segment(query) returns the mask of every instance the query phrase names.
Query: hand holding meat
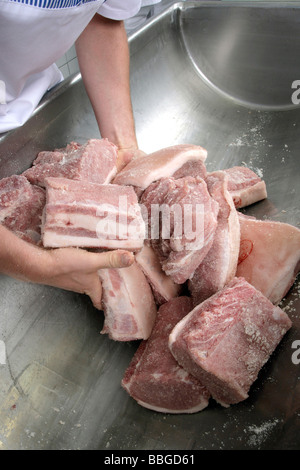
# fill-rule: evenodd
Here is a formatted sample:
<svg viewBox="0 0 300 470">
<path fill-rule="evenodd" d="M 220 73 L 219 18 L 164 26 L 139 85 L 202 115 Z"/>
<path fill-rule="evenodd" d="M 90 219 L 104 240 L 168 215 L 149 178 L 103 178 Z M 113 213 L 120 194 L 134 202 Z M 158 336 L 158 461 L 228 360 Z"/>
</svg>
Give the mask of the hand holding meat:
<svg viewBox="0 0 300 470">
<path fill-rule="evenodd" d="M 41 283 L 80 293 L 87 294 L 96 308 L 102 310 L 102 287 L 98 271 L 104 269 L 129 267 L 132 263 L 134 259 L 133 254 L 122 250 L 117 250 L 100 253 L 87 252 L 85 250 L 73 248 L 63 248 L 43 252 L 49 262 L 48 268 L 42 267 L 41 280 L 37 279 L 33 279 L 36 283 Z"/>
<path fill-rule="evenodd" d="M 143 157 L 147 154 L 146 153 L 139 149 L 135 147 L 131 147 L 133 148 L 119 148 L 118 152 L 117 163 L 116 161 L 117 170 L 118 172 L 122 170 L 131 160 L 134 160 L 138 158 Z"/>
<path fill-rule="evenodd" d="M 124 250 L 117 250 L 100 253 L 92 253 L 81 249 L 71 248 L 66 248 L 47 250 L 35 246 L 22 240 L 4 227 L 0 225 L 0 236 L 1 240 L 0 251 L 0 271 L 5 274 L 20 280 L 48 285 L 75 292 L 88 294 L 95 307 L 101 309 L 102 289 L 98 271 L 105 268 L 118 268 L 127 267 L 131 265 L 134 259 L 132 254 Z"/>
</svg>

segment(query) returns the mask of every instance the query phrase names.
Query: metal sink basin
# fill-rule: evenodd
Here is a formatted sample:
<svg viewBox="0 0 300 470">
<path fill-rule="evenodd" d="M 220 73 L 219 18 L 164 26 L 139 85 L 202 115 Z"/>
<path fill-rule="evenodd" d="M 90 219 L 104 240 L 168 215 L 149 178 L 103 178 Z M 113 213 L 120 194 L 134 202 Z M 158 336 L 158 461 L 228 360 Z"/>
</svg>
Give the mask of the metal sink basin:
<svg viewBox="0 0 300 470">
<path fill-rule="evenodd" d="M 0 320 L 0 449 L 67 449 L 136 450 L 265 449 L 300 449 L 298 365 L 292 359 L 296 341 L 300 341 L 300 320 L 299 281 L 295 284 L 282 303 L 294 325 L 262 370 L 246 401 L 226 409 L 212 402 L 208 408 L 194 415 L 165 415 L 144 409 L 134 402 L 120 386 L 121 379 L 137 347 L 137 343 L 117 343 L 100 334 L 104 314 L 94 309 L 87 297 L 48 287 L 26 284 L 0 275 L 1 314 Z M 300 3 L 216 2 L 177 2 L 146 21 L 142 27 L 130 34 L 132 99 L 140 148 L 147 152 L 178 143 L 197 143 L 208 149 L 207 168 L 211 170 L 246 164 L 265 179 L 268 191 L 268 199 L 249 207 L 246 212 L 259 218 L 267 218 L 300 226 L 299 197 L 300 108 L 297 103 L 297 88 L 292 87 L 294 82 L 300 79 Z M 0 177 L 21 172 L 30 166 L 38 151 L 60 147 L 73 140 L 81 142 L 99 135 L 95 119 L 79 75 L 68 80 L 48 94 L 28 123 L 21 128 L 0 138 Z"/>
</svg>

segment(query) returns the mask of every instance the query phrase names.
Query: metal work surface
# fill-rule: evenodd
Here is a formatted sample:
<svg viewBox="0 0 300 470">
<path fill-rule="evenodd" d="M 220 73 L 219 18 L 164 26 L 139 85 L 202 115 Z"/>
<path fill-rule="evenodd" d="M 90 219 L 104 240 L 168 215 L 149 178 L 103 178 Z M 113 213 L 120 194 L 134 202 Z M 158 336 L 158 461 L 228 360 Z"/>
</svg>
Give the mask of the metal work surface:
<svg viewBox="0 0 300 470">
<path fill-rule="evenodd" d="M 299 281 L 295 284 L 282 304 L 293 322 L 293 326 L 262 370 L 251 389 L 249 399 L 225 409 L 213 402 L 202 412 L 190 415 L 161 414 L 142 408 L 121 388 L 120 382 L 138 344 L 133 342 L 117 343 L 100 334 L 104 313 L 95 310 L 87 297 L 44 286 L 26 284 L 0 275 L 0 449 L 91 449 L 118 450 L 157 449 L 162 450 L 237 449 L 300 449 L 300 399 L 299 366 L 293 358 L 295 341 L 300 341 L 300 320 Z M 299 191 L 300 107 L 292 103 L 292 82 L 300 79 L 300 4 L 262 3 L 185 2 L 171 6 L 130 36 L 132 97 L 138 138 L 141 149 L 147 152 L 178 143 L 198 143 L 208 150 L 207 169 L 211 170 L 246 164 L 265 179 L 268 191 L 268 199 L 249 207 L 246 212 L 259 218 L 265 218 L 300 226 Z M 0 177 L 21 172 L 30 166 L 38 151 L 60 147 L 71 141 L 83 142 L 92 137 L 99 137 L 96 123 L 79 75 L 51 92 L 28 123 L 0 140 Z"/>
</svg>

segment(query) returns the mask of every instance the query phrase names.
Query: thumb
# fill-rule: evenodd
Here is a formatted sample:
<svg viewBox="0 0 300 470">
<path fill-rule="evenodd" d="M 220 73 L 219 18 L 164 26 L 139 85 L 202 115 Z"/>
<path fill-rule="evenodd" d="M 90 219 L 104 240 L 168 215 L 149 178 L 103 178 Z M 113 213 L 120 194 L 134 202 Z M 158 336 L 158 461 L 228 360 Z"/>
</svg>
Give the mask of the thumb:
<svg viewBox="0 0 300 470">
<path fill-rule="evenodd" d="M 98 269 L 116 268 L 120 268 L 129 267 L 134 261 L 134 254 L 125 250 L 114 250 L 112 251 L 103 252 L 96 255 L 99 257 L 97 259 Z"/>
</svg>

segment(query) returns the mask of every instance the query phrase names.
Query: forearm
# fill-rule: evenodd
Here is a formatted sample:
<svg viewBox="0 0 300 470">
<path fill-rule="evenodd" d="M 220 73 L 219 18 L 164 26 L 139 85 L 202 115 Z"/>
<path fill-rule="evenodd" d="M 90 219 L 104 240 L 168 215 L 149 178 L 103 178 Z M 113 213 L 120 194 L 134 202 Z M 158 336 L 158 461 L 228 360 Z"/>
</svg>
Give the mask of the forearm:
<svg viewBox="0 0 300 470">
<path fill-rule="evenodd" d="M 98 273 L 99 269 L 114 268 L 122 268 L 130 266 L 134 260 L 133 254 L 123 250 L 117 250 L 100 253 L 89 252 L 81 249 L 71 248 L 64 248 L 48 250 L 34 246 L 22 240 L 2 226 L 0 224 L 0 273 L 5 274 L 19 280 L 52 286 L 59 288 L 89 295 L 95 307 L 101 309 L 102 307 L 101 301 L 102 289 Z"/>
<path fill-rule="evenodd" d="M 137 148 L 137 145 L 130 93 L 129 66 L 130 62 L 127 37 L 123 22 L 108 20 L 97 14 L 93 19 L 76 42 L 77 55 L 83 80 L 97 120 L 101 135 L 117 145 L 119 149 Z"/>
<path fill-rule="evenodd" d="M 41 275 L 41 271 L 40 267 L 47 265 L 47 253 L 43 250 L 20 239 L 15 235 L 4 227 L 0 225 L 0 272 L 20 280 L 35 282 L 42 282 Z"/>
</svg>

